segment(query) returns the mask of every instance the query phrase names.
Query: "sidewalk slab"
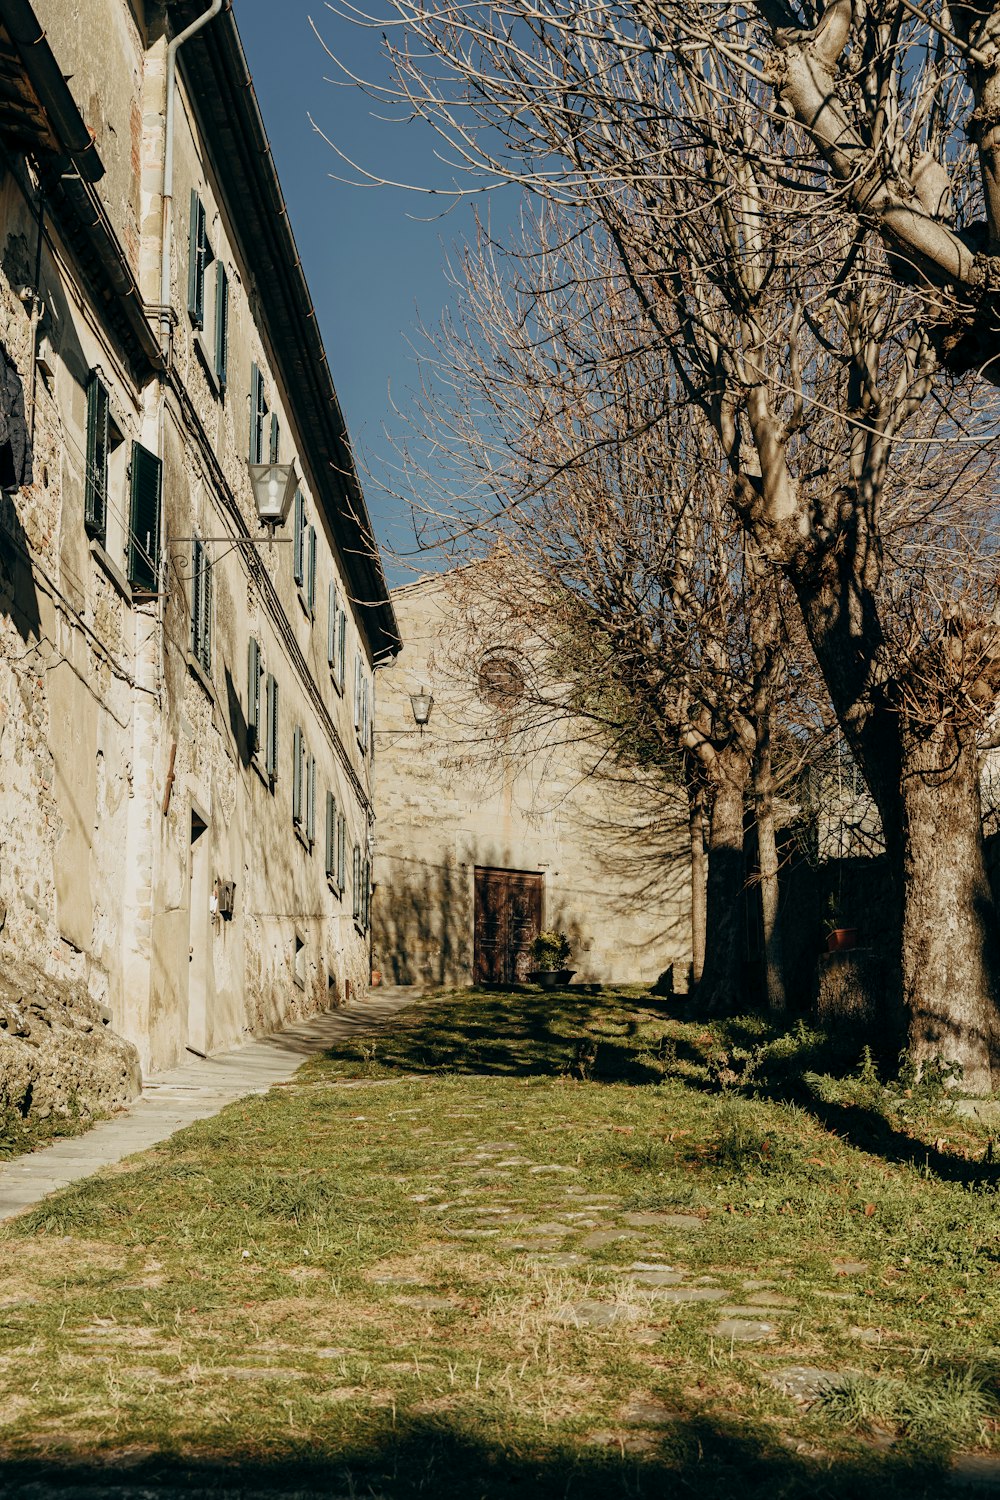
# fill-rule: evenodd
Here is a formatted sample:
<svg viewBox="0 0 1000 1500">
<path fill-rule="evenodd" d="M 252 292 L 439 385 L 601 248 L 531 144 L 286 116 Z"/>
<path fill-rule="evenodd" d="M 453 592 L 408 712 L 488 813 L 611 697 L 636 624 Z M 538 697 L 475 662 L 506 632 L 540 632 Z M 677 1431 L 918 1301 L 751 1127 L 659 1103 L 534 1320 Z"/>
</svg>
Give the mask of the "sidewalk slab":
<svg viewBox="0 0 1000 1500">
<path fill-rule="evenodd" d="M 377 1031 L 389 1025 L 397 1012 L 417 997 L 414 989 L 399 987 L 373 992 L 366 1000 L 298 1022 L 280 1032 L 251 1041 L 227 1053 L 205 1058 L 191 1056 L 190 1061 L 145 1081 L 142 1093 L 123 1114 L 95 1125 L 84 1135 L 59 1142 L 0 1167 L 0 1222 L 33 1207 L 50 1194 L 156 1144 L 192 1124 L 211 1117 L 239 1098 L 263 1094 L 276 1084 L 288 1082 L 305 1061 L 344 1039 Z"/>
</svg>

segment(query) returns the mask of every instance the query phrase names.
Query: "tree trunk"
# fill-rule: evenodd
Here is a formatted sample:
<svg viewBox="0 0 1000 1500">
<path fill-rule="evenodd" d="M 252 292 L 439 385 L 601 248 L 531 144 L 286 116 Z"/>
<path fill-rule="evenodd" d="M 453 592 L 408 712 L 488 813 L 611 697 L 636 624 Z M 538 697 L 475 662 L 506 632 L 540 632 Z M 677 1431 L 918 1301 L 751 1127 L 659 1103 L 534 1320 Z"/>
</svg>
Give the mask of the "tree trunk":
<svg viewBox="0 0 1000 1500">
<path fill-rule="evenodd" d="M 705 966 L 695 994 L 699 1009 L 711 1015 L 737 1014 L 743 1007 L 743 922 L 745 879 L 744 840 L 744 800 L 749 778 L 749 761 L 743 753 L 730 749 L 721 753 L 714 768 L 709 823 Z"/>
<path fill-rule="evenodd" d="M 703 784 L 689 784 L 689 815 L 691 882 L 692 987 L 697 987 L 702 978 L 705 961 L 706 935 L 706 896 L 707 856 L 705 842 L 705 792 Z"/>
<path fill-rule="evenodd" d="M 961 1065 L 966 1089 L 986 1093 L 1000 1078 L 1000 1015 L 997 990 L 998 954 L 995 907 L 985 865 L 982 837 L 978 754 L 974 735 L 945 722 L 928 731 L 925 726 L 904 728 L 902 793 L 904 817 L 903 892 L 901 959 L 903 1002 L 907 1013 L 910 1057 L 920 1065 L 936 1059 Z"/>
<path fill-rule="evenodd" d="M 760 901 L 762 921 L 765 974 L 765 991 L 769 1010 L 783 1013 L 787 1004 L 781 935 L 779 925 L 779 901 L 778 860 L 774 806 L 773 778 L 769 747 L 759 751 L 754 770 L 754 784 Z"/>
</svg>

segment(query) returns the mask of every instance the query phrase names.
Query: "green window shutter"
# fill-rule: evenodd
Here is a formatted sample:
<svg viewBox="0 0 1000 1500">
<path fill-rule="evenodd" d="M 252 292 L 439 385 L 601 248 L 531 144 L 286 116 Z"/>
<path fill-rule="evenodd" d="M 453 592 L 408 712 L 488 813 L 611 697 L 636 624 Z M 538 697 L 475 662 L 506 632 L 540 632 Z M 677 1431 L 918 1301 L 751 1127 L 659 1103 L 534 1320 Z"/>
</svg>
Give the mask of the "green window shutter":
<svg viewBox="0 0 1000 1500">
<path fill-rule="evenodd" d="M 202 601 L 201 642 L 200 660 L 206 672 L 210 672 L 212 664 L 212 642 L 211 638 L 212 618 L 212 595 L 213 575 L 211 561 L 203 547 L 203 557 L 202 570 L 203 576 Z"/>
<path fill-rule="evenodd" d="M 280 427 L 277 413 L 272 413 L 270 427 L 269 460 L 272 465 L 279 463 L 280 441 Z"/>
<path fill-rule="evenodd" d="M 294 505 L 293 549 L 293 579 L 297 585 L 302 586 L 305 578 L 305 540 L 304 501 L 301 491 L 297 490 L 295 494 Z"/>
<path fill-rule="evenodd" d="M 314 845 L 316 832 L 316 762 L 313 756 L 309 755 L 307 759 L 306 810 L 306 834 L 310 845 Z"/>
<path fill-rule="evenodd" d="M 189 265 L 188 310 L 196 326 L 200 329 L 204 324 L 204 286 L 207 261 L 207 240 L 205 210 L 197 193 L 192 190 L 189 241 Z"/>
<path fill-rule="evenodd" d="M 331 581 L 328 588 L 328 662 L 331 669 L 334 667 L 336 654 L 336 618 L 337 600 L 335 584 Z"/>
<path fill-rule="evenodd" d="M 361 850 L 359 845 L 355 845 L 353 849 L 352 867 L 353 907 L 353 915 L 355 919 L 359 919 L 361 914 Z"/>
<path fill-rule="evenodd" d="M 107 476 L 109 433 L 109 403 L 108 392 L 96 374 L 90 376 L 87 388 L 87 444 L 85 486 L 85 524 L 87 531 L 103 545 L 106 539 L 107 487 Z"/>
<path fill-rule="evenodd" d="M 203 546 L 197 538 L 192 541 L 191 617 L 191 651 L 195 658 L 200 660 L 200 652 L 202 625 L 202 598 L 204 566 L 203 561 Z"/>
<path fill-rule="evenodd" d="M 279 720 L 279 705 L 278 684 L 272 673 L 268 674 L 266 688 L 267 731 L 266 752 L 266 770 L 273 783 L 278 777 Z"/>
<path fill-rule="evenodd" d="M 250 637 L 248 646 L 247 734 L 249 750 L 256 751 L 260 740 L 260 648 L 255 638 Z"/>
<path fill-rule="evenodd" d="M 134 441 L 132 451 L 129 536 L 128 543 L 128 575 L 130 584 L 140 592 L 157 593 L 159 585 L 160 525 L 162 490 L 162 463 L 160 458 Z"/>
<path fill-rule="evenodd" d="M 362 659 L 359 651 L 356 655 L 354 692 L 354 726 L 356 731 L 360 731 L 362 714 Z"/>
<path fill-rule="evenodd" d="M 314 612 L 316 593 L 316 549 L 317 541 L 315 528 L 310 525 L 307 531 L 306 595 L 307 602 L 310 612 Z"/>
<path fill-rule="evenodd" d="M 220 259 L 217 264 L 215 294 L 215 368 L 221 391 L 226 392 L 228 365 L 229 319 L 228 275 Z"/>
<path fill-rule="evenodd" d="M 249 462 L 259 465 L 263 460 L 263 432 L 266 409 L 264 404 L 263 377 L 256 363 L 253 362 L 251 372 Z"/>
<path fill-rule="evenodd" d="M 340 814 L 338 821 L 338 849 L 337 853 L 338 885 L 341 893 L 343 893 L 346 883 L 346 815 Z"/>
<path fill-rule="evenodd" d="M 328 879 L 334 878 L 336 866 L 336 803 L 332 792 L 327 789 L 326 798 L 325 846 L 325 872 Z"/>
<path fill-rule="evenodd" d="M 293 769 L 292 792 L 292 812 L 293 822 L 298 825 L 302 820 L 303 782 L 302 749 L 302 732 L 300 726 L 295 726 L 293 736 Z"/>
<path fill-rule="evenodd" d="M 341 602 L 339 610 L 337 656 L 337 668 L 336 675 L 339 686 L 342 692 L 345 683 L 346 663 L 346 613 Z"/>
</svg>

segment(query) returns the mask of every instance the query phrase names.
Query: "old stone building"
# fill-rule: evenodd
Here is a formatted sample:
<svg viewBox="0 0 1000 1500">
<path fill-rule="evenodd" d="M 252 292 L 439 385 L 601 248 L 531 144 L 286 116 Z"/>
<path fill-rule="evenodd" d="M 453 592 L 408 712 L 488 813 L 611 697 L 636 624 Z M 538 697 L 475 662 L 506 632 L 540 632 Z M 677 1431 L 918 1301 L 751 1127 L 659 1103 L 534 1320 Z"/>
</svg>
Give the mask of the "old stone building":
<svg viewBox="0 0 1000 1500">
<path fill-rule="evenodd" d="M 17 449 L 0 442 L 0 941 L 7 956 L 31 957 L 56 984 L 71 983 L 104 1008 L 114 1030 L 137 1045 L 144 1070 L 168 1066 L 188 1048 L 204 1053 L 323 1006 L 368 983 L 372 807 L 370 735 L 373 668 L 398 650 L 397 629 L 334 388 L 229 0 L 0 0 L 0 341 L 23 386 L 34 478 L 7 471 Z M 248 465 L 295 464 L 295 493 L 288 524 L 272 547 L 262 541 Z"/>
<path fill-rule="evenodd" d="M 379 673 L 376 766 L 379 830 L 373 922 L 376 955 L 387 981 L 417 985 L 523 981 L 532 967 L 531 943 L 541 927 L 566 931 L 577 982 L 652 982 L 672 963 L 683 976 L 690 961 L 689 842 L 683 792 L 637 775 L 615 776 L 581 726 L 560 719 L 528 737 L 514 729 L 519 700 L 533 670 L 530 643 L 514 643 L 508 634 L 470 626 L 469 593 L 459 574 L 445 574 L 393 591 L 405 647 L 397 661 Z M 416 725 L 410 694 L 434 697 L 425 729 Z"/>
</svg>

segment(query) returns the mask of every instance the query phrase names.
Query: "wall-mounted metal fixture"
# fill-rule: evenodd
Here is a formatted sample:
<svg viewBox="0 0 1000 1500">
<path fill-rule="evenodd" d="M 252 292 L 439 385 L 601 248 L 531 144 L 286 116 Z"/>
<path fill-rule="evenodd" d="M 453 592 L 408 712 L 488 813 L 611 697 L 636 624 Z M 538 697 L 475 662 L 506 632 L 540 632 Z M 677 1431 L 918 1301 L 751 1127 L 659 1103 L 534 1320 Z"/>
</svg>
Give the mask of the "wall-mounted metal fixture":
<svg viewBox="0 0 1000 1500">
<path fill-rule="evenodd" d="M 433 694 L 422 687 L 419 693 L 410 693 L 410 702 L 414 720 L 420 731 L 421 735 L 429 720 L 434 701 Z"/>
</svg>

